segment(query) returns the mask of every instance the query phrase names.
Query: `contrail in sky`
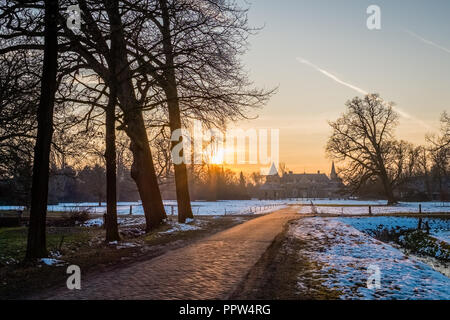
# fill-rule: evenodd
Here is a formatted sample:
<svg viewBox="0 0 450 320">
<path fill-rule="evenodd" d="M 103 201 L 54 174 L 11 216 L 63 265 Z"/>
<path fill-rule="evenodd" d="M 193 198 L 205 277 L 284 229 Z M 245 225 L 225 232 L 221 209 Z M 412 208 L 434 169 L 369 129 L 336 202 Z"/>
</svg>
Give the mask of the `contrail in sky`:
<svg viewBox="0 0 450 320">
<path fill-rule="evenodd" d="M 368 94 L 368 92 L 358 87 L 344 81 L 343 81 L 334 75 L 327 71 L 315 65 L 309 61 L 305 59 L 298 57 L 297 56 L 297 61 L 298 61 L 315 69 L 326 76 L 337 82 L 354 90 L 361 94 L 366 95 Z"/>
<path fill-rule="evenodd" d="M 435 47 L 446 52 L 450 54 L 450 49 L 449 49 L 438 44 L 434 42 L 424 38 L 421 36 L 409 30 L 405 29 L 404 31 L 413 37 L 425 43 Z"/>
<path fill-rule="evenodd" d="M 359 87 L 344 81 L 340 79 L 336 76 L 329 72 L 321 68 L 307 60 L 297 56 L 296 60 L 301 63 L 311 67 L 317 71 L 318 71 L 324 75 L 338 83 L 350 88 L 363 95 L 369 94 L 367 91 Z M 423 127 L 429 130 L 432 129 L 430 126 L 423 121 L 412 116 L 401 109 L 395 106 L 392 107 L 404 118 L 413 120 L 419 124 Z"/>
</svg>

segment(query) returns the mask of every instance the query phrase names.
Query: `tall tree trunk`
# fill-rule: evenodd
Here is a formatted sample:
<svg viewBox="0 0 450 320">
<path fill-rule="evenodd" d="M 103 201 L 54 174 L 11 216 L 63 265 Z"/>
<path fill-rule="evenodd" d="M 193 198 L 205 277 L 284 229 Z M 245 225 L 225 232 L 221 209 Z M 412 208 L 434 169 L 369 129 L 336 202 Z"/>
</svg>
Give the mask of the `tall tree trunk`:
<svg viewBox="0 0 450 320">
<path fill-rule="evenodd" d="M 116 74 L 117 52 L 115 47 L 116 43 L 115 42 L 111 44 L 109 60 L 109 67 L 110 75 L 108 83 L 109 91 L 109 98 L 106 113 L 106 148 L 105 152 L 106 168 L 106 178 L 107 188 L 106 192 L 107 204 L 107 209 L 105 222 L 106 232 L 106 240 L 107 242 L 120 240 L 117 219 L 117 182 L 116 147 L 115 122 L 115 110 L 117 99 L 117 82 Z M 118 32 L 118 26 L 114 24 L 111 24 L 110 34 L 112 35 Z"/>
<path fill-rule="evenodd" d="M 57 74 L 57 57 L 58 51 L 57 32 L 58 0 L 47 0 L 45 3 L 45 34 L 44 39 L 45 43 L 42 75 L 41 84 L 41 94 L 38 109 L 38 124 L 37 137 L 34 152 L 30 218 L 26 255 L 25 260 L 31 260 L 47 256 L 46 241 L 46 221 L 48 192 L 49 170 L 49 160 L 53 130 L 53 117 L 55 96 L 57 84 L 56 76 Z"/>
<path fill-rule="evenodd" d="M 133 154 L 132 177 L 135 181 L 140 195 L 145 214 L 147 231 L 160 225 L 167 216 L 166 215 L 157 179 L 142 111 L 135 95 L 132 80 L 132 76 L 127 57 L 127 51 L 125 43 L 123 29 L 117 0 L 106 0 L 108 14 L 112 30 L 115 32 L 111 34 L 111 47 L 117 60 L 115 65 L 117 72 L 116 76 L 117 86 L 117 96 L 120 102 L 120 106 L 124 113 L 124 128 L 131 141 L 130 148 Z"/>
<path fill-rule="evenodd" d="M 140 111 L 135 114 L 134 120 L 125 120 L 130 124 L 127 128 L 127 134 L 130 136 L 131 144 L 130 148 L 133 154 L 133 162 L 131 170 L 131 177 L 135 180 L 141 199 L 145 214 L 147 229 L 149 231 L 158 226 L 167 218 L 162 199 L 158 183 L 150 148 L 142 113 Z"/>
<path fill-rule="evenodd" d="M 396 204 L 397 202 L 393 192 L 393 189 L 389 180 L 386 173 L 384 171 L 380 177 L 382 181 L 383 187 L 388 201 L 388 205 Z"/>
<path fill-rule="evenodd" d="M 190 199 L 187 168 L 185 162 L 180 164 L 174 164 L 176 190 L 178 210 L 178 221 L 184 224 L 187 218 L 193 218 L 193 216 Z M 174 96 L 169 95 L 168 104 L 169 114 L 169 118 L 171 133 L 177 130 L 181 130 L 181 122 L 179 106 L 178 102 L 178 98 L 176 94 L 172 95 Z M 172 141 L 171 147 L 172 149 L 180 142 L 182 143 L 183 138 L 181 134 L 180 139 L 182 140 L 178 142 Z M 180 156 L 183 157 L 184 156 L 184 152 L 183 148 L 180 152 Z"/>
<path fill-rule="evenodd" d="M 166 0 L 160 0 L 161 10 L 162 10 L 163 24 L 162 30 L 163 36 L 163 45 L 165 54 L 166 68 L 164 73 L 166 82 L 164 87 L 168 102 L 169 119 L 170 127 L 172 133 L 177 130 L 181 130 L 181 119 L 178 94 L 174 66 L 173 47 L 171 42 L 170 25 L 170 20 Z M 174 164 L 176 190 L 178 209 L 178 221 L 183 224 L 187 218 L 193 218 L 192 207 L 191 209 L 187 170 L 185 162 L 180 164 Z M 181 134 L 180 141 L 173 141 L 171 146 L 172 150 L 179 142 L 182 142 L 183 138 Z M 180 156 L 184 156 L 183 149 L 180 152 Z"/>
<path fill-rule="evenodd" d="M 106 232 L 106 240 L 107 242 L 120 240 L 118 229 L 117 216 L 117 194 L 116 171 L 116 154 L 115 131 L 115 117 L 116 95 L 116 89 L 114 84 L 110 83 L 109 87 L 110 89 L 109 99 L 106 111 L 106 148 L 105 152 L 106 168 L 106 180 L 107 188 L 106 192 L 107 204 L 107 209 L 105 222 Z"/>
<path fill-rule="evenodd" d="M 384 190 L 386 196 L 388 201 L 388 205 L 396 204 L 397 202 L 394 195 L 393 190 L 390 179 L 389 179 L 386 168 L 385 163 L 383 159 L 382 153 L 380 149 L 379 145 L 373 142 L 374 147 L 376 151 L 376 157 L 378 161 L 377 165 L 378 165 L 379 176 L 382 182 Z M 376 141 L 375 138 L 374 141 Z"/>
</svg>

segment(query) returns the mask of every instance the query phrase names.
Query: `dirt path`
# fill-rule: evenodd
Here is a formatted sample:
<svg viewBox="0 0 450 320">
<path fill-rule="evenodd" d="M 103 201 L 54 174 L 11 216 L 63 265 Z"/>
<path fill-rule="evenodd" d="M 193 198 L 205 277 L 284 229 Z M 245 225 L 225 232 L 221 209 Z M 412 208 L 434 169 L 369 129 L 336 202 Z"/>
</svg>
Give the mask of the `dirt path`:
<svg viewBox="0 0 450 320">
<path fill-rule="evenodd" d="M 323 286 L 319 278 L 317 280 L 317 264 L 301 254 L 304 248 L 309 246 L 318 249 L 318 244 L 314 241 L 309 242 L 300 240 L 291 236 L 290 231 L 294 225 L 313 215 L 302 215 L 300 220 L 292 221 L 285 226 L 285 230 L 276 237 L 274 241 L 231 295 L 229 299 L 236 300 L 330 300 L 339 298 L 338 293 Z M 304 284 L 300 289 L 298 283 L 299 277 L 302 277 Z"/>
<path fill-rule="evenodd" d="M 300 217 L 297 213 L 299 208 L 289 207 L 273 213 L 257 218 L 216 234 L 186 247 L 171 251 L 150 261 L 140 262 L 128 267 L 92 277 L 82 278 L 81 290 L 70 291 L 64 287 L 45 297 L 51 299 L 225 299 L 231 294 L 252 267 L 263 254 L 283 228 L 288 221 Z"/>
</svg>

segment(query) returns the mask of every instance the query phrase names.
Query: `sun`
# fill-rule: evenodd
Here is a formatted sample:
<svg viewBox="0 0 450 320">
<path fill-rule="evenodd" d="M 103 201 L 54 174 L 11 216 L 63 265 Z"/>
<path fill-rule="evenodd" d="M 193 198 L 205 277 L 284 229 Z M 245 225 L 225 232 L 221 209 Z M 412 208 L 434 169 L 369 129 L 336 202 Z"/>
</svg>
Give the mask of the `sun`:
<svg viewBox="0 0 450 320">
<path fill-rule="evenodd" d="M 223 148 L 219 148 L 218 150 L 214 150 L 209 156 L 209 163 L 212 164 L 219 165 L 224 163 L 225 149 Z"/>
</svg>

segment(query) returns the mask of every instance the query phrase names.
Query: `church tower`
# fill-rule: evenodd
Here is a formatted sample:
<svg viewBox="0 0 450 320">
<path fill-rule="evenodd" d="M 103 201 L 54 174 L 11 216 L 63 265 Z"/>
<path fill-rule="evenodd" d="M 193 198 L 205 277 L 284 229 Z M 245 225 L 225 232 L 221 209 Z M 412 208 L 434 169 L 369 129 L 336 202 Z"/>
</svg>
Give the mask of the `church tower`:
<svg viewBox="0 0 450 320">
<path fill-rule="evenodd" d="M 272 163 L 271 167 L 266 177 L 266 181 L 270 183 L 278 183 L 280 179 L 280 177 L 278 173 L 278 171 L 274 163 Z"/>
<path fill-rule="evenodd" d="M 333 180 L 338 180 L 338 176 L 336 172 L 335 167 L 334 161 L 333 160 L 332 165 L 330 176 L 330 179 Z"/>
</svg>

